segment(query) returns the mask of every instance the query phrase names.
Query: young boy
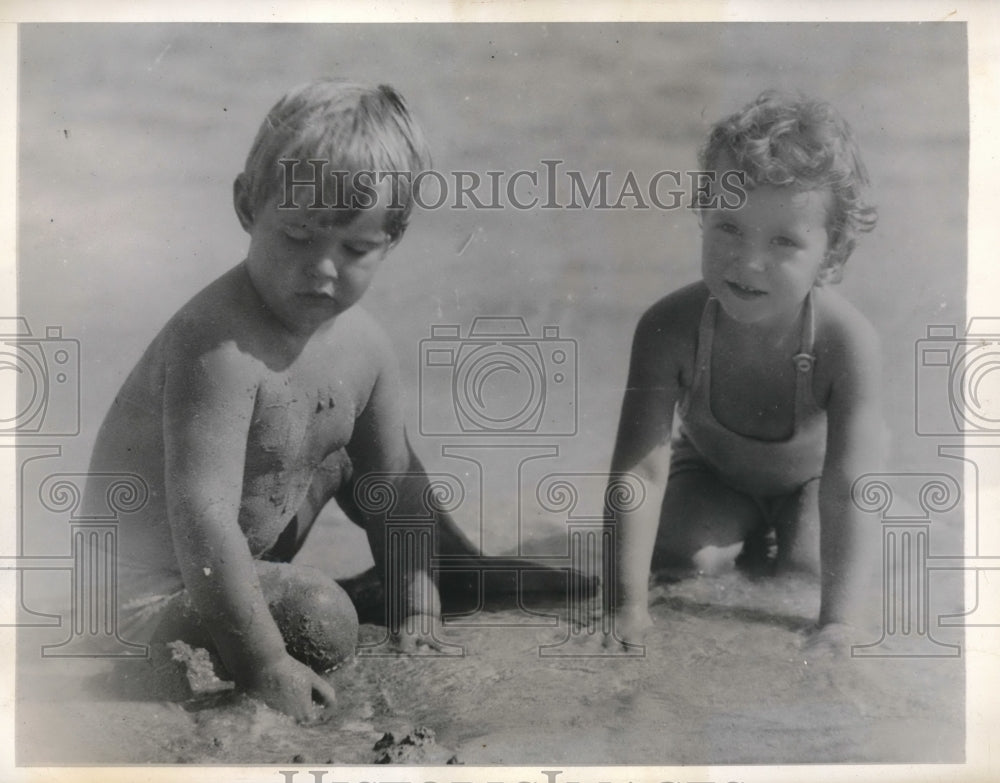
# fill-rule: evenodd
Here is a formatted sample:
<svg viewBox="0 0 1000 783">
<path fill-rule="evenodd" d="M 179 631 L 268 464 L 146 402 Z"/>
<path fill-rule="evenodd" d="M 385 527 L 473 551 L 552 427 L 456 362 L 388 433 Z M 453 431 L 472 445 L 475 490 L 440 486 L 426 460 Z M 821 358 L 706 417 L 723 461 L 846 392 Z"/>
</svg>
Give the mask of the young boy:
<svg viewBox="0 0 1000 783">
<path fill-rule="evenodd" d="M 618 562 L 612 599 L 617 641 L 637 642 L 652 623 L 647 609 L 649 569 L 690 563 L 700 548 L 744 543 L 743 558 L 762 557 L 768 533 L 776 535 L 775 571 L 805 569 L 821 576 L 821 610 L 811 645 L 843 646 L 865 560 L 862 520 L 850 497 L 854 479 L 879 467 L 882 439 L 878 338 L 868 320 L 825 285 L 839 280 L 858 233 L 873 228 L 876 213 L 861 197 L 868 180 L 850 129 L 829 105 L 816 101 L 769 92 L 713 127 L 700 156 L 701 169 L 714 173 L 715 188 L 699 209 L 702 232 L 702 280 L 666 296 L 648 309 L 637 326 L 611 470 L 634 472 L 647 483 L 647 502 L 633 512 L 610 514 L 617 531 Z M 732 198 L 733 174 L 742 179 L 745 200 Z"/>
<path fill-rule="evenodd" d="M 150 486 L 149 503 L 119 524 L 118 565 L 122 636 L 132 642 L 152 641 L 154 658 L 174 638 L 214 650 L 234 682 L 273 707 L 301 719 L 313 713 L 313 697 L 332 703 L 334 689 L 312 669 L 327 670 L 355 648 L 357 623 L 352 606 L 335 582 L 324 574 L 289 564 L 323 506 L 332 498 L 366 531 L 379 574 L 400 619 L 439 614 L 439 597 L 430 576 L 429 554 L 405 569 L 395 548 L 387 545 L 385 507 L 361 501 L 358 483 L 367 476 L 388 479 L 400 518 L 426 517 L 427 477 L 405 439 L 397 367 L 386 335 L 357 304 L 387 253 L 402 237 L 412 208 L 411 179 L 429 164 L 425 144 L 401 97 L 389 87 L 370 88 L 334 80 L 318 80 L 291 92 L 271 109 L 234 184 L 234 211 L 251 239 L 246 258 L 189 301 L 160 332 L 123 385 L 98 434 L 91 471 L 138 473 Z M 478 553 L 446 515 L 435 514 L 435 553 L 476 560 Z M 426 622 L 408 622 L 400 644 L 432 643 Z"/>
</svg>

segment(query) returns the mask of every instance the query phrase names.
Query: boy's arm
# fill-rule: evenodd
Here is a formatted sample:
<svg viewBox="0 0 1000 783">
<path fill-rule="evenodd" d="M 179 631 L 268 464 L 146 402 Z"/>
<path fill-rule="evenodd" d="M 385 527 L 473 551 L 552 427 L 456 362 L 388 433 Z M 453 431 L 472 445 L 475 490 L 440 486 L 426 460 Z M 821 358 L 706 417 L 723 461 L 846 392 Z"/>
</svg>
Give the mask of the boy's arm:
<svg viewBox="0 0 1000 783">
<path fill-rule="evenodd" d="M 867 575 L 867 566 L 873 547 L 872 533 L 864 528 L 865 518 L 852 501 L 851 492 L 853 483 L 863 474 L 880 470 L 884 457 L 885 444 L 881 397 L 881 363 L 878 337 L 871 325 L 853 311 L 840 325 L 841 334 L 829 354 L 832 385 L 827 408 L 828 426 L 826 454 L 820 486 L 820 539 L 821 589 L 820 628 L 835 624 L 851 624 Z"/>
<path fill-rule="evenodd" d="M 606 518 L 614 527 L 617 555 L 609 609 L 615 613 L 617 639 L 624 642 L 639 641 L 645 627 L 651 624 L 648 612 L 648 584 L 652 555 L 660 519 L 660 509 L 666 486 L 670 459 L 670 439 L 675 405 L 679 394 L 679 363 L 674 345 L 676 329 L 668 312 L 658 304 L 640 320 L 634 336 L 627 385 L 623 401 L 611 467 L 612 481 L 615 474 L 626 472 L 636 475 L 644 484 L 646 498 L 636 509 L 624 511 L 615 510 L 610 500 L 606 498 Z"/>
<path fill-rule="evenodd" d="M 187 592 L 210 632 L 224 662 L 238 684 L 263 699 L 268 705 L 301 719 L 312 714 L 312 693 L 328 704 L 334 699 L 331 686 L 286 653 L 284 640 L 271 615 L 260 586 L 256 566 L 239 523 L 246 445 L 257 390 L 252 364 L 231 344 L 207 346 L 194 329 L 186 329 L 187 334 L 175 334 L 168 349 L 164 412 L 165 475 L 167 512 L 175 550 Z"/>
<path fill-rule="evenodd" d="M 378 370 L 368 400 L 356 421 L 353 434 L 347 449 L 354 468 L 353 484 L 356 489 L 370 474 L 379 474 L 393 483 L 394 491 L 393 514 L 398 519 L 427 519 L 427 494 L 429 482 L 424 468 L 410 447 L 405 433 L 398 365 L 388 339 L 374 323 L 368 336 L 372 341 L 369 353 Z M 421 616 L 436 617 L 440 616 L 440 598 L 431 576 L 430 548 L 424 553 L 428 562 L 412 563 L 404 561 L 400 547 L 388 547 L 387 509 L 378 504 L 365 504 L 363 489 L 358 489 L 354 502 L 362 517 L 378 574 L 386 587 L 387 613 L 392 627 L 394 618 L 400 625 L 389 628 L 405 650 L 420 642 L 433 643 L 421 628 Z M 397 592 L 390 596 L 387 590 L 393 586 Z"/>
</svg>

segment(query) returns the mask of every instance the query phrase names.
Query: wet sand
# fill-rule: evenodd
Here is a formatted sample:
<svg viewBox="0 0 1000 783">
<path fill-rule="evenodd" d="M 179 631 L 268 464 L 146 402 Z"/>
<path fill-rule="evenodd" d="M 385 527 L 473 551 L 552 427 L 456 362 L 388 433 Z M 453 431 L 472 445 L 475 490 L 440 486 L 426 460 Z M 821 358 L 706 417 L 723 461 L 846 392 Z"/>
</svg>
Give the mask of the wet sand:
<svg viewBox="0 0 1000 783">
<path fill-rule="evenodd" d="M 487 627 L 443 627 L 436 635 L 453 655 L 379 656 L 386 629 L 371 625 L 361 626 L 362 655 L 328 676 L 337 691 L 338 703 L 314 725 L 303 725 L 232 692 L 177 701 L 125 698 L 109 688 L 110 665 L 42 662 L 21 675 L 32 695 L 18 710 L 20 763 L 137 764 L 370 764 L 385 756 L 375 746 L 389 732 L 398 740 L 420 729 L 431 729 L 434 740 L 400 758 L 411 764 L 743 764 L 957 762 L 964 752 L 963 659 L 812 657 L 801 648 L 817 602 L 816 586 L 796 577 L 752 582 L 736 572 L 660 585 L 653 590 L 651 610 L 655 624 L 642 655 L 607 655 L 587 629 L 569 626 L 565 609 L 553 606 L 548 619 L 509 609 L 462 621 L 486 623 Z M 876 628 L 858 630 L 859 645 L 879 640 Z M 555 619 L 558 625 L 528 627 Z"/>
</svg>

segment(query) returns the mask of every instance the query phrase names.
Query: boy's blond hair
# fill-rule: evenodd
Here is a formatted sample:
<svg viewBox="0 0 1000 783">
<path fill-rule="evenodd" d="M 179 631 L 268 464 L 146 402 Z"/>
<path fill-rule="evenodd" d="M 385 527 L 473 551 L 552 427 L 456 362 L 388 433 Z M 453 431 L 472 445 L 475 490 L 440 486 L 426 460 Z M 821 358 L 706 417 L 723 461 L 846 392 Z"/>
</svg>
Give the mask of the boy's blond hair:
<svg viewBox="0 0 1000 783">
<path fill-rule="evenodd" d="M 280 162 L 294 161 L 296 165 L 319 161 L 327 168 L 324 183 L 330 187 L 332 195 L 322 200 L 342 206 L 363 203 L 356 192 L 356 174 L 386 175 L 383 180 L 392 183 L 388 206 L 386 230 L 392 241 L 398 241 L 406 228 L 413 205 L 412 185 L 415 177 L 430 166 L 430 156 L 421 130 L 412 117 L 403 99 L 393 88 L 386 85 L 371 87 L 339 79 L 320 78 L 293 89 L 274 105 L 263 122 L 247 157 L 243 174 L 252 209 L 256 210 L 277 194 L 282 201 L 289 201 L 292 194 L 280 192 L 287 186 L 289 171 L 300 180 L 304 177 Z M 350 222 L 357 210 L 345 209 L 343 222 Z"/>
</svg>

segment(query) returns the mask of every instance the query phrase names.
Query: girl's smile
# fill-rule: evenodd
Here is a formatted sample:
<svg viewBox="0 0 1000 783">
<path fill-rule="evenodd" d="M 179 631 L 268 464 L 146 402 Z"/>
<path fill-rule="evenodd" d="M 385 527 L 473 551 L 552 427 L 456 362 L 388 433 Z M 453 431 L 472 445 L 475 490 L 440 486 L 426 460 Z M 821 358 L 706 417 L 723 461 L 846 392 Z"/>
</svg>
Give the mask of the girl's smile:
<svg viewBox="0 0 1000 783">
<path fill-rule="evenodd" d="M 745 204 L 737 210 L 714 209 L 704 212 L 702 263 L 703 277 L 712 294 L 719 300 L 727 315 L 742 323 L 765 325 L 788 325 L 796 317 L 807 294 L 818 281 L 827 262 L 828 240 L 827 224 L 832 195 L 827 189 L 803 191 L 787 187 L 763 185 L 748 191 Z"/>
</svg>

